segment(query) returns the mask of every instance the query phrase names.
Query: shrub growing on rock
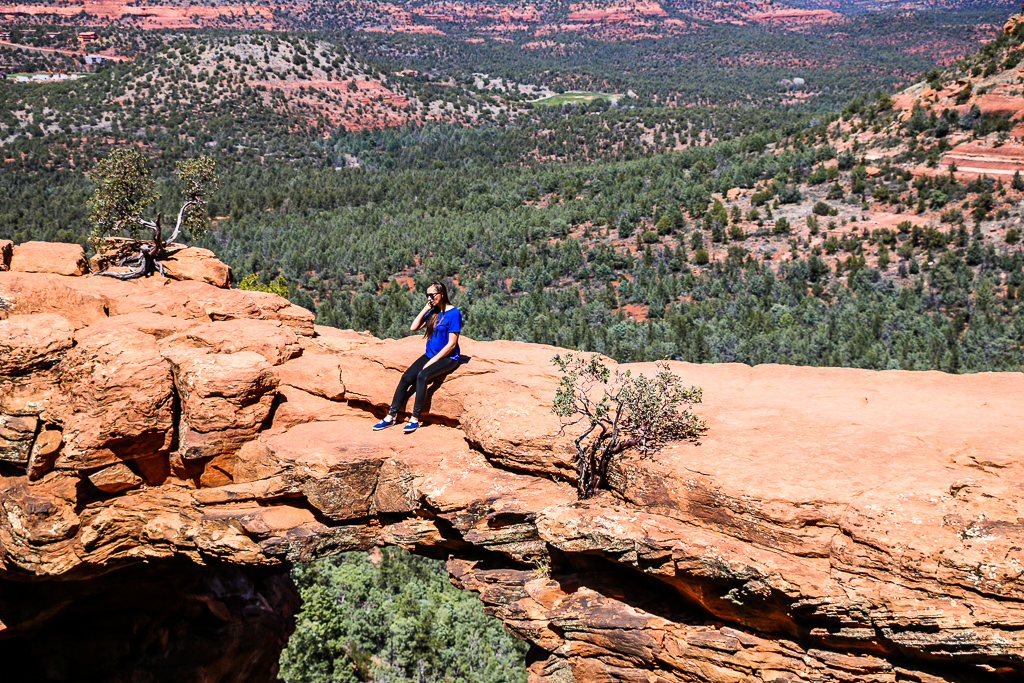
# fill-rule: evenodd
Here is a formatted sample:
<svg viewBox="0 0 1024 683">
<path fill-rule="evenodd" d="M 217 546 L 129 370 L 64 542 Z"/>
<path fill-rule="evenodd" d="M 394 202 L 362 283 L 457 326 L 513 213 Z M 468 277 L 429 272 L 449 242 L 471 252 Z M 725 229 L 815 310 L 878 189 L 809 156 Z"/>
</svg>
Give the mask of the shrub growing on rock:
<svg viewBox="0 0 1024 683">
<path fill-rule="evenodd" d="M 238 288 L 242 290 L 268 292 L 287 298 L 288 292 L 287 282 L 284 276 L 280 275 L 274 280 L 268 283 L 261 282 L 258 274 L 253 273 L 244 277 L 238 285 Z"/>
<path fill-rule="evenodd" d="M 207 229 L 205 207 L 208 197 L 217 190 L 218 182 L 213 159 L 205 156 L 181 161 L 174 171 L 182 185 L 185 200 L 179 211 L 172 234 L 164 240 L 162 214 L 158 213 L 154 221 L 144 218 L 146 210 L 158 197 L 153 188 L 154 180 L 144 157 L 138 150 L 130 149 L 113 149 L 88 175 L 96 185 L 89 203 L 92 229 L 89 239 L 97 253 L 107 262 L 132 268 L 127 272 L 105 272 L 101 274 L 123 279 L 131 279 L 150 274 L 155 270 L 164 271 L 157 260 L 166 253 L 166 247 L 177 239 L 183 230 L 195 238 L 203 237 Z M 152 240 L 144 240 L 139 236 L 142 230 L 151 231 Z"/>
<path fill-rule="evenodd" d="M 562 420 L 561 434 L 569 427 L 581 426 L 582 430 L 574 440 L 577 457 L 577 490 L 580 498 L 593 497 L 605 482 L 609 464 L 619 454 L 633 447 L 645 456 L 657 452 L 667 441 L 694 439 L 705 430 L 705 422 L 689 411 L 688 406 L 701 402 L 702 390 L 697 387 L 684 388 L 682 378 L 671 371 L 667 363 L 658 363 L 656 376 L 633 375 L 629 370 L 612 372 L 596 353 L 587 359 L 576 353 L 557 354 L 552 360 L 563 376 L 553 402 L 552 411 Z"/>
</svg>

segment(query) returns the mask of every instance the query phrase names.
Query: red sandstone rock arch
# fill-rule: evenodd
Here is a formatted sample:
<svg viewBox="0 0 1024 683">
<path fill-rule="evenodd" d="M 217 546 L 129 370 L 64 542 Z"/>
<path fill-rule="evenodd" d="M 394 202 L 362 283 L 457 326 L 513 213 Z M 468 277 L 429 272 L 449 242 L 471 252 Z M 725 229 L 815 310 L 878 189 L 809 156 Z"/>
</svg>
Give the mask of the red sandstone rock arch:
<svg viewBox="0 0 1024 683">
<path fill-rule="evenodd" d="M 386 405 L 398 374 L 421 340 L 388 341 L 312 325 L 312 315 L 273 295 L 156 278 L 132 282 L 24 271 L 14 258 L 15 272 L 0 272 L 0 581 L 0 646 L 43 665 L 57 661 L 47 644 L 62 643 L 64 666 L 96 652 L 106 631 L 82 635 L 82 619 L 106 625 L 127 596 L 151 596 L 153 604 L 130 621 L 136 639 L 110 655 L 119 672 L 171 665 L 156 643 L 190 671 L 238 672 L 233 681 L 268 675 L 296 604 L 285 574 L 291 562 L 390 543 L 449 558 L 449 572 L 519 636 L 533 642 L 535 680 L 856 680 L 873 681 L 1010 680 L 1022 671 L 1022 468 L 1016 424 L 1024 403 L 1024 375 L 992 372 L 973 376 L 765 366 L 677 364 L 676 371 L 705 391 L 700 411 L 710 426 L 703 443 L 670 445 L 656 460 L 626 459 L 613 471 L 612 492 L 582 504 L 574 499 L 570 444 L 553 438 L 558 422 L 548 409 L 558 379 L 548 362 L 555 348 L 507 342 L 465 342 L 472 361 L 448 378 L 433 398 L 427 427 L 410 437 L 369 431 L 370 413 Z M 187 644 L 234 641 L 217 656 Z M 547 575 L 534 569 L 538 558 L 551 565 Z"/>
</svg>

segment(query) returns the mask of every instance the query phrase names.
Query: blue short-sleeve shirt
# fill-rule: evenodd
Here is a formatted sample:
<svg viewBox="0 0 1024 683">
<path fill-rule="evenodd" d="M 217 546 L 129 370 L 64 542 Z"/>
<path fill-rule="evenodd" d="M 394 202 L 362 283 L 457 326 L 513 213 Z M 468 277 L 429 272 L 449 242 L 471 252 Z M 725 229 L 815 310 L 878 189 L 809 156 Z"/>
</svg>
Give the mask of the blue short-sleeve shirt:
<svg viewBox="0 0 1024 683">
<path fill-rule="evenodd" d="M 432 334 L 427 341 L 425 354 L 431 358 L 435 357 L 448 343 L 449 332 L 461 333 L 461 314 L 459 309 L 452 307 L 445 311 L 438 314 Z M 447 356 L 457 361 L 460 356 L 459 343 L 454 348 Z"/>
</svg>

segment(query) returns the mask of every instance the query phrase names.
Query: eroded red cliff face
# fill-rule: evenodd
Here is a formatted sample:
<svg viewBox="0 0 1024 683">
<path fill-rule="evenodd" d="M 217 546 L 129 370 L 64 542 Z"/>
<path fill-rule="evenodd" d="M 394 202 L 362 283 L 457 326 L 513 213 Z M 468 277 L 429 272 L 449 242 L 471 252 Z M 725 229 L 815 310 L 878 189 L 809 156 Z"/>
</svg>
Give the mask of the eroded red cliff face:
<svg viewBox="0 0 1024 683">
<path fill-rule="evenodd" d="M 400 371 L 422 350 L 420 338 L 392 341 L 312 325 L 312 315 L 275 296 L 158 278 L 126 283 L 97 277 L 2 271 L 0 282 L 0 622 L 0 651 L 57 680 L 102 649 L 104 671 L 121 680 L 273 680 L 276 655 L 296 606 L 286 575 L 291 562 L 390 543 L 448 559 L 449 573 L 519 636 L 532 642 L 531 673 L 536 681 L 940 681 L 1019 680 L 1023 674 L 1024 481 L 1018 425 L 1024 404 L 1024 374 L 963 375 L 764 366 L 672 364 L 687 382 L 703 387 L 708 431 L 701 444 L 674 444 L 652 459 L 627 457 L 614 467 L 612 491 L 586 503 L 575 500 L 571 445 L 548 410 L 557 382 L 549 347 L 508 342 L 463 342 L 467 361 L 436 389 L 424 427 L 411 436 L 368 428 L 389 401 Z"/>
</svg>

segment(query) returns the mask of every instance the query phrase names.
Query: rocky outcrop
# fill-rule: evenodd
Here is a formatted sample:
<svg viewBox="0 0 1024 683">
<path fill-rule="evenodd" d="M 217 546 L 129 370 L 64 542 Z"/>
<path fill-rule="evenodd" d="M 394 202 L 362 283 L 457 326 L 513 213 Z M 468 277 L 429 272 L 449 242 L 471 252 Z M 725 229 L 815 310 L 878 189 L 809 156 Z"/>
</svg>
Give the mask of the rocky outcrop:
<svg viewBox="0 0 1024 683">
<path fill-rule="evenodd" d="M 960 122 L 940 136 L 948 146 L 937 162 L 917 167 L 912 171 L 917 175 L 936 175 L 951 173 L 960 180 L 969 181 L 982 177 L 999 178 L 1005 183 L 1017 173 L 1024 171 L 1024 147 L 1019 142 L 1024 133 L 1024 125 L 1020 121 L 1024 108 L 1024 100 L 1018 87 L 1022 67 L 1008 58 L 1016 53 L 1013 42 L 997 56 L 989 55 L 999 67 L 971 72 L 959 69 L 948 70 L 938 79 L 930 82 L 923 80 L 892 96 L 893 106 L 899 113 L 903 131 L 918 107 L 930 117 L 955 115 L 954 123 Z M 977 125 L 982 116 L 1014 122 L 1010 129 L 980 135 Z M 859 143 L 877 147 L 884 134 L 865 133 L 859 137 Z M 1002 29 L 1005 34 L 1013 34 L 1024 16 L 1015 14 L 1009 18 Z M 879 149 L 867 153 L 868 160 L 896 156 L 891 148 Z"/>
<path fill-rule="evenodd" d="M 422 339 L 387 340 L 314 326 L 311 315 L 272 295 L 155 278 L 125 283 L 103 278 L 5 272 L 0 277 L 0 439 L 0 654 L 29 660 L 37 679 L 78 680 L 91 652 L 104 651 L 102 670 L 109 680 L 274 680 L 274 663 L 296 605 L 286 577 L 290 564 L 342 551 L 392 544 L 447 558 L 453 581 L 471 591 L 518 636 L 531 642 L 530 668 L 533 681 L 1010 681 L 1024 676 L 1024 474 L 1017 425 L 1024 402 L 1024 374 L 953 376 L 940 373 L 674 363 L 672 368 L 705 391 L 699 411 L 710 427 L 700 443 L 673 443 L 654 457 L 627 456 L 613 466 L 610 491 L 584 503 L 575 498 L 571 443 L 548 408 L 559 379 L 549 361 L 558 349 L 520 343 L 463 341 L 464 363 L 435 388 L 422 428 L 413 435 L 368 429 L 386 407 L 401 370 L 422 351 Z"/>
<path fill-rule="evenodd" d="M 231 268 L 216 258 L 212 251 L 205 249 L 193 247 L 186 247 L 178 249 L 172 249 L 166 258 L 161 261 L 167 276 L 177 280 L 193 280 L 224 288 L 232 283 Z"/>
<path fill-rule="evenodd" d="M 80 245 L 42 242 L 27 242 L 13 247 L 11 256 L 5 260 L 10 270 L 14 271 L 38 273 L 52 273 L 71 276 L 82 275 L 90 271 L 85 255 L 84 250 Z"/>
<path fill-rule="evenodd" d="M 178 243 L 168 243 L 158 261 L 163 270 L 163 275 L 174 280 L 192 280 L 223 288 L 229 287 L 232 282 L 231 268 L 216 258 L 213 252 L 207 249 L 191 247 Z M 137 254 L 137 240 L 121 237 L 106 237 L 103 241 L 102 251 L 93 256 L 89 261 L 89 267 L 94 271 L 128 272 L 131 268 L 117 265 L 124 257 Z M 82 273 L 65 273 L 74 275 Z"/>
</svg>

